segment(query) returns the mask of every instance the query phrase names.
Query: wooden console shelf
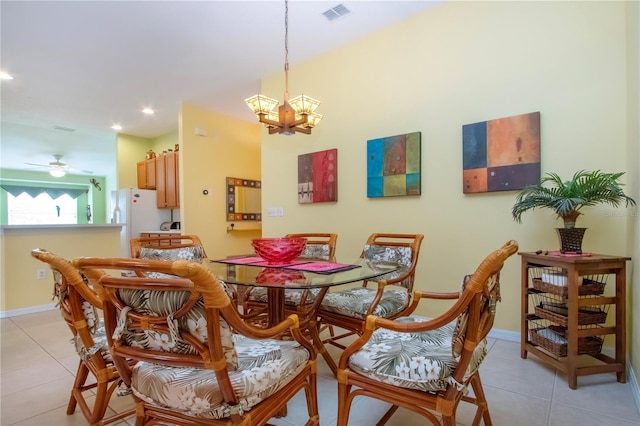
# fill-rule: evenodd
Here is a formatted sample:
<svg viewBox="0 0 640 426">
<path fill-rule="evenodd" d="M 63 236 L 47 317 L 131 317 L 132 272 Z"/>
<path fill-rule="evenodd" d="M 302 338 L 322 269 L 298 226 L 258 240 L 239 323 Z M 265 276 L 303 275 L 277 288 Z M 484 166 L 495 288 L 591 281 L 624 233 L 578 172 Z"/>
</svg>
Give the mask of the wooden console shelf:
<svg viewBox="0 0 640 426">
<path fill-rule="evenodd" d="M 577 376 L 616 372 L 617 381 L 622 383 L 626 381 L 625 367 L 626 363 L 625 305 L 626 291 L 626 262 L 632 258 L 598 254 L 587 256 L 567 256 L 521 252 L 522 263 L 521 274 L 521 356 L 524 360 L 530 352 L 568 375 L 568 384 L 571 389 L 577 389 Z M 613 335 L 615 339 L 615 356 L 611 357 L 601 353 L 605 335 Z M 615 279 L 615 292 L 613 296 L 604 296 L 605 286 L 610 277 Z M 599 361 L 596 365 L 579 366 L 579 356 L 588 356 Z M 612 326 L 606 321 L 612 307 L 614 311 Z"/>
</svg>

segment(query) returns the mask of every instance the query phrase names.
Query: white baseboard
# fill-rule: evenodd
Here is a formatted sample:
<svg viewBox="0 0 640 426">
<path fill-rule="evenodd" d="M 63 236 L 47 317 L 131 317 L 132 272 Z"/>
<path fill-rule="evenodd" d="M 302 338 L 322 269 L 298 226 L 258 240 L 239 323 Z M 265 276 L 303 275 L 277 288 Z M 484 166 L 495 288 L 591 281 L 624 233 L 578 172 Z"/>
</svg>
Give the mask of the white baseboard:
<svg viewBox="0 0 640 426">
<path fill-rule="evenodd" d="M 503 330 L 492 328 L 488 335 L 489 338 L 493 338 L 495 339 L 518 343 L 520 342 L 520 336 L 521 336 L 520 332 L 511 331 Z"/>
<path fill-rule="evenodd" d="M 640 414 L 640 387 L 633 369 L 630 364 L 628 364 L 627 373 L 627 381 L 629 382 L 636 404 L 636 408 Z"/>
<path fill-rule="evenodd" d="M 55 302 L 49 304 L 25 308 L 7 311 L 0 311 L 0 318 L 6 318 L 30 314 L 47 311 L 49 310 L 53 310 L 57 309 Z"/>
</svg>

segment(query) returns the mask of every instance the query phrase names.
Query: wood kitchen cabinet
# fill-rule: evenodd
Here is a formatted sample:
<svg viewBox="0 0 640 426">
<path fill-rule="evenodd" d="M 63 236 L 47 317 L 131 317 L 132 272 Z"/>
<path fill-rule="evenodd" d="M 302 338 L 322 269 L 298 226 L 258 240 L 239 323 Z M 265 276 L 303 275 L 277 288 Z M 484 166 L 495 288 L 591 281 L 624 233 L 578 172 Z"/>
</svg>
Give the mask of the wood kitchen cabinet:
<svg viewBox="0 0 640 426">
<path fill-rule="evenodd" d="M 578 376 L 605 373 L 616 373 L 618 382 L 626 382 L 626 337 L 625 324 L 626 262 L 632 258 L 597 254 L 567 257 L 559 254 L 519 253 L 522 257 L 521 278 L 522 282 L 521 357 L 526 358 L 529 352 L 567 374 L 569 388 L 576 389 Z M 601 352 L 606 335 L 615 337 L 614 356 L 609 356 Z M 604 296 L 608 280 L 615 288 L 608 292 L 612 296 Z M 579 357 L 591 357 L 591 363 L 579 362 Z"/>
<path fill-rule="evenodd" d="M 156 184 L 157 204 L 158 208 L 168 209 L 179 208 L 179 156 L 178 152 L 169 152 L 157 156 L 155 160 L 156 178 Z"/>
<path fill-rule="evenodd" d="M 156 162 L 155 158 L 153 159 L 148 159 L 137 163 L 137 184 L 139 189 L 156 189 Z"/>
</svg>

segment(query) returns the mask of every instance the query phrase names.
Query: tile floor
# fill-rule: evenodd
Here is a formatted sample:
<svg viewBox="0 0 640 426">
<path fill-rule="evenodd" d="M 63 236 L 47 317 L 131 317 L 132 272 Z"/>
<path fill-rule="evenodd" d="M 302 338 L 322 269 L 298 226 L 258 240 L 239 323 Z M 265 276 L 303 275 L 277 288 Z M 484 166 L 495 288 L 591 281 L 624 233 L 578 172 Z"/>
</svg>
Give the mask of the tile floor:
<svg viewBox="0 0 640 426">
<path fill-rule="evenodd" d="M 541 362 L 533 355 L 523 361 L 519 355 L 519 344 L 500 340 L 491 340 L 489 355 L 480 369 L 494 424 L 513 426 L 540 425 L 576 426 L 640 425 L 640 415 L 633 396 L 630 383 L 617 384 L 614 373 L 580 377 L 577 390 L 570 390 L 563 374 Z M 1 319 L 0 384 L 0 425 L 86 425 L 85 420 L 79 410 L 72 416 L 65 415 L 70 390 L 77 365 L 77 358 L 68 340 L 69 333 L 56 310 Z M 318 386 L 321 426 L 335 425 L 337 405 L 335 380 L 320 356 Z M 359 396 L 353 404 L 349 426 L 369 426 L 374 424 L 387 408 L 386 404 Z M 289 406 L 287 417 L 273 420 L 273 424 L 280 426 L 302 426 L 306 419 L 306 408 L 303 395 L 298 394 Z M 408 426 L 429 424 L 424 418 L 401 409 L 394 414 L 388 425 Z M 129 397 L 114 397 L 109 409 L 120 412 L 132 406 Z M 469 425 L 472 418 L 472 411 L 461 402 L 457 419 L 459 425 Z M 117 426 L 134 425 L 133 419 L 128 418 Z"/>
</svg>

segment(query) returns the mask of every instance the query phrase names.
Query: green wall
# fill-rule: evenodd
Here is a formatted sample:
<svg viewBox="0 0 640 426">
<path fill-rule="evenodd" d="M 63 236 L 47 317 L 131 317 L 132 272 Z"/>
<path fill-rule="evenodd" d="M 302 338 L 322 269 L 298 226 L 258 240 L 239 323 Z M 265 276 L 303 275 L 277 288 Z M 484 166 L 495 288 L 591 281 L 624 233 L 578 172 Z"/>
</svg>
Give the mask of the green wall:
<svg viewBox="0 0 640 426">
<path fill-rule="evenodd" d="M 87 224 L 86 211 L 86 206 L 90 203 L 92 212 L 92 223 L 98 224 L 102 224 L 106 223 L 108 200 L 105 182 L 107 178 L 99 176 L 88 176 L 72 175 L 68 174 L 60 178 L 54 178 L 50 176 L 48 172 L 14 170 L 2 169 L 0 176 L 0 184 L 7 184 L 27 186 L 71 188 L 76 189 L 86 188 L 88 193 L 80 195 L 77 199 L 77 204 L 78 208 L 77 215 L 79 224 Z M 6 225 L 8 220 L 7 213 L 7 191 L 0 188 L 0 225 Z M 103 190 L 98 190 L 88 180 L 95 179 Z"/>
</svg>

